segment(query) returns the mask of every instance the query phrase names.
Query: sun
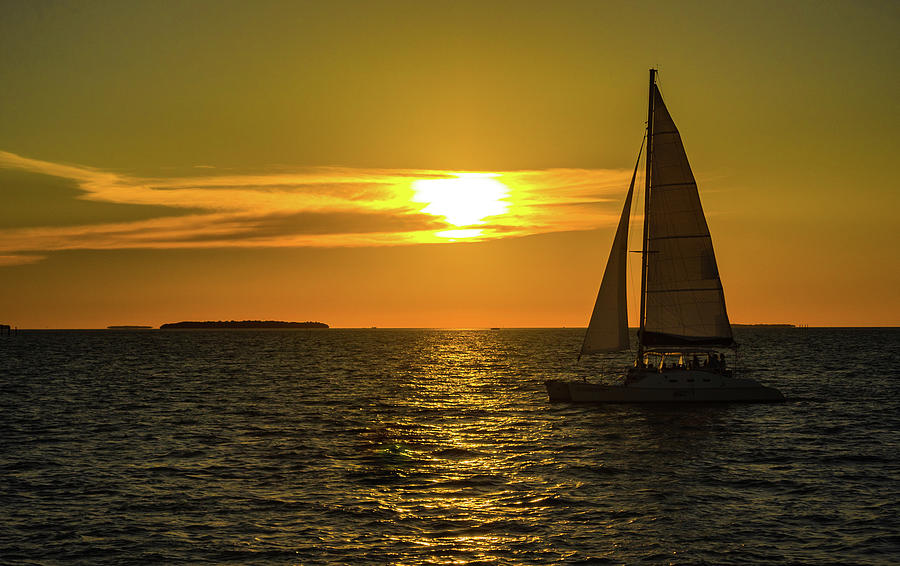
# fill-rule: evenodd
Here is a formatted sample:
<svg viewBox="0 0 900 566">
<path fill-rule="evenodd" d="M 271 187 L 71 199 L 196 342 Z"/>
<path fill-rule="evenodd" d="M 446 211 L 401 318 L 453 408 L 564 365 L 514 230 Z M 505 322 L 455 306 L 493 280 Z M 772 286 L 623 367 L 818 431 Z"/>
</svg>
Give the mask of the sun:
<svg viewBox="0 0 900 566">
<path fill-rule="evenodd" d="M 510 194 L 509 188 L 497 179 L 498 174 L 482 173 L 455 173 L 453 178 L 416 180 L 411 184 L 414 191 L 413 202 L 427 204 L 421 211 L 431 215 L 443 217 L 448 223 L 456 227 L 468 227 L 483 224 L 486 218 L 507 213 L 510 204 L 505 200 Z M 476 236 L 482 232 L 478 230 L 450 230 L 443 237 L 459 238 Z"/>
</svg>

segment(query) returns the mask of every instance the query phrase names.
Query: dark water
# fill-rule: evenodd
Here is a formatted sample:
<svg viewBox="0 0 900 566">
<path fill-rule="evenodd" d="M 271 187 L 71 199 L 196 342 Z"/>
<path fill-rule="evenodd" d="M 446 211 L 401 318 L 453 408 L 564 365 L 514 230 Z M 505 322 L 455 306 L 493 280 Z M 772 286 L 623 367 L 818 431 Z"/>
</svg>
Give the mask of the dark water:
<svg viewBox="0 0 900 566">
<path fill-rule="evenodd" d="M 623 362 L 599 358 L 577 368 L 573 363 L 581 330 L 476 331 L 354 330 L 275 332 L 24 332 L 0 341 L 0 562 L 6 564 L 203 563 L 312 564 L 340 563 L 451 564 L 651 563 L 699 564 L 794 563 L 893 564 L 900 558 L 900 335 L 899 329 L 738 329 L 745 367 L 790 397 L 788 404 L 681 407 L 549 405 L 541 382 L 548 377 L 579 377 Z"/>
</svg>

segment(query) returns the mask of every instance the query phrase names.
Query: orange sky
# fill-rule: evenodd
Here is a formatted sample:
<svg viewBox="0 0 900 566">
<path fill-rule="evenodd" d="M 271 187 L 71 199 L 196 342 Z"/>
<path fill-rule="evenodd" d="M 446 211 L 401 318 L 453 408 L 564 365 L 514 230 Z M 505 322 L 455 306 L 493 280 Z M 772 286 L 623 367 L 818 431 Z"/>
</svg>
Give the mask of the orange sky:
<svg viewBox="0 0 900 566">
<path fill-rule="evenodd" d="M 0 108 L 4 108 L 0 136 L 0 321 L 24 328 L 90 328 L 196 319 L 320 320 L 335 326 L 427 327 L 584 326 L 589 316 L 646 119 L 647 67 L 659 66 L 661 90 L 683 137 L 706 211 L 732 322 L 872 326 L 900 324 L 897 212 L 900 192 L 890 173 L 897 148 L 899 13 L 896 3 L 661 3 L 349 2 L 329 3 L 196 1 L 181 7 L 149 3 L 10 4 L 0 22 Z"/>
</svg>

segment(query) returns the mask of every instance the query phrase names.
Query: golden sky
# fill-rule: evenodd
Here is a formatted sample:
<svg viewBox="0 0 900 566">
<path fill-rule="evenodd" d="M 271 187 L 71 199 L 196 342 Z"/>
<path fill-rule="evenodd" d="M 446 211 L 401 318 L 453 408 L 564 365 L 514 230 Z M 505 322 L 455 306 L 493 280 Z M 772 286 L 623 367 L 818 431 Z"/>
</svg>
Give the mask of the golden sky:
<svg viewBox="0 0 900 566">
<path fill-rule="evenodd" d="M 646 119 L 647 68 L 659 67 L 662 93 L 683 137 L 708 217 L 732 322 L 859 326 L 900 324 L 899 185 L 892 177 L 899 130 L 900 7 L 894 2 L 239 2 L 195 0 L 187 3 L 135 2 L 3 2 L 0 33 L 0 321 L 24 328 L 87 328 L 196 319 L 320 320 L 335 326 L 393 327 L 584 326 L 589 317 Z"/>
</svg>

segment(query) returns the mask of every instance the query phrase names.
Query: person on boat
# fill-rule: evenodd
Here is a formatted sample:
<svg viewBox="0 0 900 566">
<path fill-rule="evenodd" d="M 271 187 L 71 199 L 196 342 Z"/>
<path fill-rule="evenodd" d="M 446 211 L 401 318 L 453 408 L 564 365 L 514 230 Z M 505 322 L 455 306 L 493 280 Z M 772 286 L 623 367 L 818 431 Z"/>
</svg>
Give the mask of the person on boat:
<svg viewBox="0 0 900 566">
<path fill-rule="evenodd" d="M 697 354 L 695 353 L 692 358 L 691 363 L 691 369 L 699 369 L 700 367 L 700 363 Z"/>
<path fill-rule="evenodd" d="M 713 352 L 714 353 L 710 354 L 709 369 L 715 371 L 719 371 L 719 359 L 717 353 Z"/>
<path fill-rule="evenodd" d="M 725 353 L 720 354 L 719 367 L 719 369 L 723 374 L 726 370 L 726 362 Z"/>
</svg>

